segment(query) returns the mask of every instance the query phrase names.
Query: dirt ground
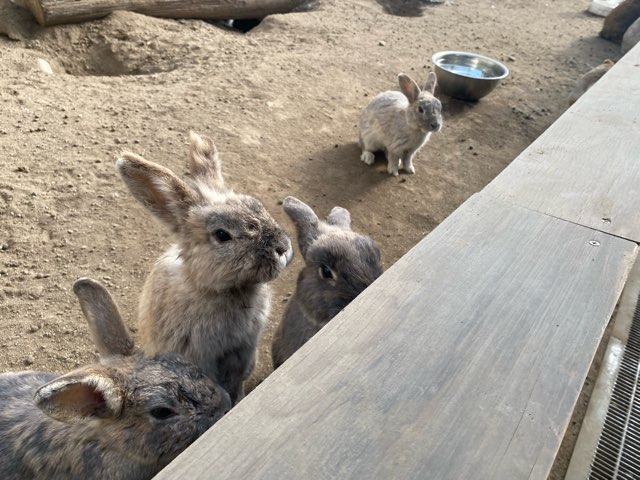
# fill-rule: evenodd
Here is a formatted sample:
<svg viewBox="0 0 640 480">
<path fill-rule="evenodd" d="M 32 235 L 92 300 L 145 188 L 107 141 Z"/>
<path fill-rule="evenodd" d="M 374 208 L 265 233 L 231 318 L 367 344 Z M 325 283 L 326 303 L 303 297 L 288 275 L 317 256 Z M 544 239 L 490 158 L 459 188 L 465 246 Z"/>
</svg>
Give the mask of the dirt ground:
<svg viewBox="0 0 640 480">
<path fill-rule="evenodd" d="M 108 285 L 134 333 L 137 296 L 155 259 L 171 242 L 170 234 L 134 201 L 115 173 L 114 158 L 126 148 L 182 173 L 186 171 L 188 130 L 213 136 L 221 152 L 227 183 L 240 192 L 254 194 L 293 235 L 293 228 L 278 203 L 288 194 L 301 198 L 324 216 L 336 204 L 350 209 L 355 229 L 370 234 L 381 248 L 386 269 L 460 205 L 487 184 L 567 108 L 567 97 L 577 77 L 608 57 L 618 59 L 618 47 L 597 37 L 603 19 L 586 14 L 587 0 L 457 0 L 399 12 L 415 16 L 396 16 L 392 1 L 356 0 L 322 0 L 314 11 L 269 17 L 246 35 L 199 20 L 172 21 L 119 11 L 100 21 L 42 29 L 8 0 L 0 1 L 0 123 L 0 370 L 38 369 L 61 372 L 94 360 L 94 348 L 70 285 L 79 276 L 91 276 Z M 431 68 L 431 54 L 443 50 L 475 51 L 505 61 L 512 73 L 492 94 L 475 104 L 444 98 L 444 127 L 417 156 L 415 175 L 388 176 L 382 157 L 371 168 L 359 161 L 356 126 L 360 109 L 378 92 L 396 88 L 396 74 L 405 72 L 422 82 Z M 271 370 L 268 344 L 301 265 L 300 254 L 283 277 L 273 282 L 274 307 L 253 384 L 263 379 Z M 54 74 L 43 73 L 36 64 L 39 58 L 49 61 Z"/>
</svg>

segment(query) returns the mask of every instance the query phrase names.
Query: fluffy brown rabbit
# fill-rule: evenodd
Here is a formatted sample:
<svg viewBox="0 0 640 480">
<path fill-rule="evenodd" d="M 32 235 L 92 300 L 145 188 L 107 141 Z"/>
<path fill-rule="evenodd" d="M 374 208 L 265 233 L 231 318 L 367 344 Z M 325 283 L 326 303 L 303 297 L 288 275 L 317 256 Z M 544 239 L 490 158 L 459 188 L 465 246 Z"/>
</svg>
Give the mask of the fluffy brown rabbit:
<svg viewBox="0 0 640 480">
<path fill-rule="evenodd" d="M 218 153 L 213 142 L 192 132 L 190 152 L 190 179 L 184 182 L 171 171 L 131 153 L 125 153 L 116 163 L 118 172 L 135 198 L 173 231 L 177 240 L 157 261 L 144 285 L 139 306 L 140 343 L 147 354 L 166 351 L 178 352 L 196 364 L 228 391 L 234 404 L 244 396 L 243 381 L 248 378 L 254 366 L 258 340 L 270 310 L 270 291 L 267 283 L 277 277 L 292 259 L 293 253 L 289 237 L 270 215 L 259 200 L 251 196 L 236 194 L 225 186 Z"/>
<path fill-rule="evenodd" d="M 108 291 L 101 284 L 89 279 L 80 279 L 73 285 L 100 355 L 100 363 L 80 368 L 61 376 L 42 372 L 21 372 L 0 374 L 0 479 L 7 480 L 121 479 L 125 480 L 150 479 L 211 426 L 230 408 L 230 401 L 226 392 L 180 355 L 172 353 L 147 357 L 135 349 L 131 338 Z"/>
<path fill-rule="evenodd" d="M 299 275 L 295 292 L 289 300 L 282 320 L 276 330 L 272 345 L 272 357 L 274 368 L 278 367 L 344 308 L 382 273 L 381 258 L 379 249 L 371 238 L 352 231 L 350 225 L 350 213 L 345 209 L 337 206 L 332 209 L 325 222 L 321 221 L 310 207 L 294 197 L 287 197 L 283 203 L 283 208 L 296 226 L 299 246 L 306 265 Z"/>
<path fill-rule="evenodd" d="M 443 125 L 441 101 L 434 96 L 437 80 L 435 73 L 431 71 L 422 90 L 408 75 L 401 74 L 397 77 L 402 92 L 388 91 L 379 94 L 362 110 L 359 125 L 359 145 L 362 150 L 360 160 L 371 166 L 375 160 L 374 151 L 384 151 L 388 161 L 387 172 L 397 177 L 399 166 L 409 174 L 414 174 L 413 157 L 429 139 L 432 133 L 440 131 Z"/>
<path fill-rule="evenodd" d="M 627 29 L 634 23 L 636 19 L 640 18 L 640 0 L 625 0 L 613 9 L 604 20 L 603 27 L 599 34 L 603 38 L 614 42 L 620 44 Z"/>
</svg>

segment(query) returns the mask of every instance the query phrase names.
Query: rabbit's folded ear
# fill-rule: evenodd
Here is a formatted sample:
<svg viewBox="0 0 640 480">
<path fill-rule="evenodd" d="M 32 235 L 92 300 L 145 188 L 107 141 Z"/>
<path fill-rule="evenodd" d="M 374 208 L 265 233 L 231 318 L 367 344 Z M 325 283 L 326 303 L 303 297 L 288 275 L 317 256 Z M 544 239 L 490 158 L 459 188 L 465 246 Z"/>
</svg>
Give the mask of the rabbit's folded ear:
<svg viewBox="0 0 640 480">
<path fill-rule="evenodd" d="M 93 340 L 101 356 L 106 357 L 117 355 L 128 356 L 134 354 L 134 342 L 125 325 L 119 313 L 117 306 L 106 288 L 99 283 L 89 278 L 80 278 L 73 285 L 74 292 L 78 298 L 81 308 L 89 325 Z"/>
<path fill-rule="evenodd" d="M 430 72 L 424 85 L 423 90 L 429 92 L 433 95 L 435 91 L 437 84 L 437 77 L 435 73 L 436 72 Z"/>
<path fill-rule="evenodd" d="M 410 103 L 414 103 L 418 98 L 420 93 L 420 89 L 416 82 L 412 80 L 408 75 L 402 73 L 398 75 L 398 80 L 402 93 L 406 96 Z"/>
<path fill-rule="evenodd" d="M 196 193 L 184 182 L 168 169 L 148 161 L 139 156 L 129 152 L 124 152 L 121 158 L 116 159 L 116 167 L 119 174 L 135 198 L 158 218 L 166 224 L 175 232 L 179 231 L 183 221 L 190 207 L 196 203 L 197 199 Z"/>
<path fill-rule="evenodd" d="M 97 418 L 114 418 L 119 416 L 123 407 L 125 397 L 123 381 L 117 377 L 113 369 L 99 365 L 91 365 L 74 371 L 55 379 L 41 387 L 36 391 L 34 399 L 37 406 L 46 414 L 54 419 L 68 423 L 74 423 Z"/>
<path fill-rule="evenodd" d="M 289 196 L 284 199 L 283 206 L 285 212 L 292 220 L 296 227 L 299 247 L 304 257 L 309 246 L 319 236 L 319 220 L 317 216 L 310 207 L 301 201 L 294 197 Z"/>
<path fill-rule="evenodd" d="M 221 163 L 217 149 L 213 141 L 208 137 L 199 135 L 191 130 L 190 135 L 190 171 L 193 178 L 204 181 L 207 184 L 217 189 L 224 190 L 224 181 L 221 170 Z"/>
<path fill-rule="evenodd" d="M 327 217 L 327 223 L 330 225 L 336 226 L 344 230 L 351 230 L 351 222 L 350 213 L 345 209 L 341 207 L 335 206 L 331 211 Z"/>
</svg>

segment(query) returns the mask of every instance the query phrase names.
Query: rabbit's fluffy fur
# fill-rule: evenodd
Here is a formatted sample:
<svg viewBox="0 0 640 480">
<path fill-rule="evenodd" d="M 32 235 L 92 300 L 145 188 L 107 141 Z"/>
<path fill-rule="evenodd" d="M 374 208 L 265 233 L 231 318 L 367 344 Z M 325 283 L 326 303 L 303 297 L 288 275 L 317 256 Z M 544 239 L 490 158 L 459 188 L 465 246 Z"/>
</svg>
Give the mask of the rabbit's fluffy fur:
<svg viewBox="0 0 640 480">
<path fill-rule="evenodd" d="M 145 282 L 139 306 L 140 337 L 143 349 L 148 354 L 170 351 L 181 353 L 226 389 L 234 404 L 243 397 L 243 382 L 253 369 L 259 336 L 270 312 L 270 291 L 266 283 L 276 278 L 291 260 L 293 253 L 289 237 L 255 197 L 234 193 L 224 185 L 218 153 L 213 141 L 191 132 L 190 180 L 184 181 L 169 170 L 131 153 L 125 153 L 116 163 L 119 174 L 136 199 L 174 231 L 176 242 L 159 259 Z"/>
<path fill-rule="evenodd" d="M 161 354 L 151 358 L 134 349 L 132 340 L 108 292 L 98 283 L 89 279 L 79 279 L 74 286 L 101 357 L 101 363 L 80 368 L 61 376 L 40 372 L 5 373 L 0 376 L 0 477 L 4 480 L 33 479 L 70 479 L 89 478 L 134 480 L 151 478 L 212 425 L 231 407 L 227 393 L 177 353 Z"/>
<path fill-rule="evenodd" d="M 398 76 L 401 92 L 387 91 L 376 96 L 362 111 L 359 126 L 359 144 L 362 151 L 361 160 L 371 166 L 375 160 L 374 152 L 382 150 L 386 154 L 388 165 L 387 170 L 389 174 L 396 176 L 400 165 L 408 173 L 414 174 L 413 157 L 429 139 L 432 132 L 438 132 L 442 127 L 442 104 L 434 95 L 437 82 L 436 74 L 431 71 L 422 91 L 411 78 L 404 74 Z"/>
<path fill-rule="evenodd" d="M 640 16 L 629 27 L 624 34 L 622 41 L 621 48 L 621 54 L 624 55 L 630 51 L 636 44 L 640 43 Z"/>
<path fill-rule="evenodd" d="M 382 272 L 380 251 L 370 237 L 352 231 L 350 225 L 350 214 L 345 208 L 334 207 L 325 222 L 321 222 L 310 207 L 294 197 L 287 197 L 283 203 L 284 210 L 296 225 L 299 246 L 306 265 L 299 275 L 296 290 L 289 300 L 282 320 L 277 328 L 272 345 L 272 358 L 275 369 L 305 343 L 379 276 Z"/>
<path fill-rule="evenodd" d="M 608 14 L 603 23 L 603 27 L 599 34 L 603 38 L 619 44 L 621 43 L 627 30 L 640 16 L 640 0 L 625 0 L 618 5 Z"/>
<path fill-rule="evenodd" d="M 615 64 L 611 59 L 605 59 L 602 64 L 599 65 L 592 69 L 581 77 L 576 83 L 572 91 L 569 96 L 569 104 L 572 104 L 590 88 Z"/>
</svg>

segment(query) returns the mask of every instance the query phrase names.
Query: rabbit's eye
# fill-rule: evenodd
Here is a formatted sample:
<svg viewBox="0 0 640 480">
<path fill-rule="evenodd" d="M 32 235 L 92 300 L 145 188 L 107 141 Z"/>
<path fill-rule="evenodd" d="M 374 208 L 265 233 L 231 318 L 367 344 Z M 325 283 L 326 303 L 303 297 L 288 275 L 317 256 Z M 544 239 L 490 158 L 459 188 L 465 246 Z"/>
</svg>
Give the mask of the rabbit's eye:
<svg viewBox="0 0 640 480">
<path fill-rule="evenodd" d="M 150 414 L 155 418 L 161 420 L 167 419 L 171 417 L 176 415 L 176 412 L 169 408 L 165 407 L 157 407 L 152 409 L 151 408 Z"/>
<path fill-rule="evenodd" d="M 213 234 L 216 239 L 220 242 L 226 242 L 231 240 L 232 238 L 230 234 L 226 231 L 222 229 L 217 229 Z"/>
<path fill-rule="evenodd" d="M 325 279 L 333 279 L 334 277 L 333 273 L 331 269 L 325 265 L 321 265 L 320 269 L 319 270 L 320 276 Z"/>
<path fill-rule="evenodd" d="M 418 107 L 418 111 L 420 114 L 424 114 L 425 111 L 423 107 L 421 106 Z"/>
</svg>

